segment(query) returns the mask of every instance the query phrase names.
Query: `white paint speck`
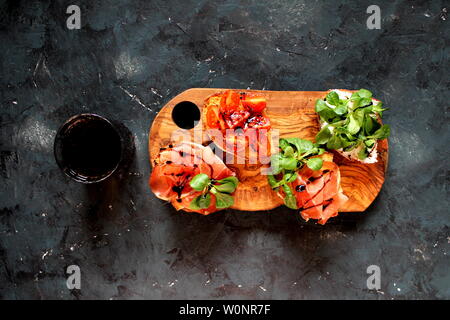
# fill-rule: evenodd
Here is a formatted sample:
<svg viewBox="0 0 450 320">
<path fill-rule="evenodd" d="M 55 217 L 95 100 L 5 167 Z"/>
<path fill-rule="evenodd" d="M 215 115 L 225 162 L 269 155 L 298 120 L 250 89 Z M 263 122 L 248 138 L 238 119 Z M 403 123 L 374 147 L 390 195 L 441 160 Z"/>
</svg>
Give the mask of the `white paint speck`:
<svg viewBox="0 0 450 320">
<path fill-rule="evenodd" d="M 172 281 L 174 282 L 170 282 L 168 283 L 169 287 L 171 287 L 175 285 L 177 281 L 178 283 L 178 280 L 177 280 Z"/>
<path fill-rule="evenodd" d="M 150 88 L 152 93 L 157 96 L 161 98 L 164 97 L 162 95 L 158 93 L 157 89 L 153 88 Z"/>
<path fill-rule="evenodd" d="M 45 251 L 41 257 L 42 260 L 44 260 L 46 256 L 50 256 L 52 253 L 52 249 Z"/>
</svg>

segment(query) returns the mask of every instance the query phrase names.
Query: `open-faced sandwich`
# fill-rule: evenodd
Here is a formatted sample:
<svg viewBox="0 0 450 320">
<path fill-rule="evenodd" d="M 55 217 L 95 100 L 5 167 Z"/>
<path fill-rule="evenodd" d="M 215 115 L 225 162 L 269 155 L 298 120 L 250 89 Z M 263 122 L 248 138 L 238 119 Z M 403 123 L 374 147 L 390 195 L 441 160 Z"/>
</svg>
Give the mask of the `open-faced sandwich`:
<svg viewBox="0 0 450 320">
<path fill-rule="evenodd" d="M 178 210 L 196 212 L 206 215 L 211 213 L 232 206 L 234 201 L 232 195 L 238 184 L 238 180 L 233 172 L 213 153 L 211 149 L 198 144 L 188 142 L 184 142 L 175 146 L 170 145 L 166 148 L 161 148 L 158 158 L 154 160 L 152 172 L 149 183 L 152 190 L 157 197 L 163 200 L 171 202 L 174 207 Z"/>
<path fill-rule="evenodd" d="M 335 150 L 347 159 L 367 163 L 376 163 L 378 154 L 377 149 L 379 140 L 386 139 L 390 133 L 390 126 L 381 124 L 382 113 L 384 109 L 381 101 L 373 98 L 371 92 L 365 89 L 361 89 L 356 92 L 335 89 L 329 91 L 324 99 L 317 99 L 315 106 L 315 110 L 318 114 L 321 128 L 316 137 L 316 143 L 325 146 L 329 150 Z"/>
<path fill-rule="evenodd" d="M 243 92 L 232 90 L 227 90 L 223 92 L 217 93 L 207 98 L 203 107 L 203 119 L 205 126 L 212 141 L 221 149 L 229 153 L 239 155 L 245 159 L 258 160 L 258 157 L 270 156 L 270 122 L 265 112 L 266 104 L 266 100 L 262 95 L 249 92 Z M 215 130 L 218 130 L 220 134 L 214 134 Z"/>
<path fill-rule="evenodd" d="M 272 174 L 268 176 L 268 181 L 272 188 L 278 192 L 279 196 L 283 198 L 286 206 L 292 209 L 299 209 L 302 217 L 307 221 L 310 219 L 316 219 L 319 224 L 325 224 L 329 218 L 337 216 L 339 208 L 349 199 L 343 194 L 340 184 L 340 174 L 339 167 L 334 163 L 332 154 L 326 152 L 321 148 L 309 141 L 295 138 L 280 139 L 280 152 L 272 156 L 271 162 Z"/>
</svg>

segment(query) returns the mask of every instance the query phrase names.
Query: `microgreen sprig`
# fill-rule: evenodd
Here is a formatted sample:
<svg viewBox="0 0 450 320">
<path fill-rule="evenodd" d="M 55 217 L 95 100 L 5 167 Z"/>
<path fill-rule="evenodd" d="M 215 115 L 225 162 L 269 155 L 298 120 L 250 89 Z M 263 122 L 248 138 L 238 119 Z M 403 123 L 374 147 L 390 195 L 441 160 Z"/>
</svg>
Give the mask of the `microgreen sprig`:
<svg viewBox="0 0 450 320">
<path fill-rule="evenodd" d="M 306 164 L 311 170 L 320 170 L 323 164 L 323 160 L 321 158 L 313 157 L 311 156 L 320 155 L 325 151 L 316 144 L 315 144 L 310 141 L 297 138 L 282 138 L 279 142 L 280 152 L 271 156 L 271 164 L 272 174 L 267 176 L 269 184 L 274 190 L 280 187 L 283 189 L 285 196 L 284 201 L 286 206 L 292 209 L 297 209 L 297 201 L 289 184 L 297 179 L 297 173 L 296 171 Z M 276 176 L 281 177 L 279 181 Z"/>
<path fill-rule="evenodd" d="M 202 194 L 193 199 L 190 204 L 190 209 L 194 210 L 207 209 L 211 203 L 211 193 L 216 197 L 216 208 L 220 209 L 223 208 L 228 208 L 234 204 L 234 199 L 231 195 L 236 189 L 239 183 L 238 179 L 232 176 L 219 180 L 211 179 L 208 175 L 201 173 L 195 176 L 189 183 L 194 190 L 203 192 Z"/>
<path fill-rule="evenodd" d="M 389 125 L 381 125 L 377 120 L 382 117 L 382 112 L 388 109 L 382 107 L 382 102 L 376 102 L 372 100 L 372 94 L 369 90 L 362 89 L 353 93 L 349 99 L 340 99 L 339 95 L 334 91 L 329 92 L 324 100 L 320 99 L 316 101 L 315 110 L 319 115 L 321 123 L 325 124 L 316 136 L 316 143 L 329 149 L 342 149 L 345 151 L 350 151 L 359 147 L 358 158 L 364 160 L 368 155 L 374 146 L 376 140 L 385 139 L 390 135 L 390 129 Z"/>
</svg>

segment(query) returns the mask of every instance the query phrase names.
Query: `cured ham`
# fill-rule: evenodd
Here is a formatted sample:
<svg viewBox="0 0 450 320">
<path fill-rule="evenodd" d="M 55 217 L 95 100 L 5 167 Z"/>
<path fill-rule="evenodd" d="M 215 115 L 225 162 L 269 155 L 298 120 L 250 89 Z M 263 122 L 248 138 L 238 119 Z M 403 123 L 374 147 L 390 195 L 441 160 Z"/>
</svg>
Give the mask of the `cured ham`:
<svg viewBox="0 0 450 320">
<path fill-rule="evenodd" d="M 175 146 L 170 145 L 166 148 L 161 149 L 158 158 L 154 160 L 154 166 L 149 180 L 150 188 L 157 197 L 163 200 L 171 202 L 177 210 L 181 210 L 200 213 L 206 215 L 218 210 L 215 205 L 215 199 L 212 195 L 210 206 L 205 209 L 194 210 L 189 207 L 192 200 L 202 193 L 193 189 L 189 183 L 195 176 L 202 173 L 215 180 L 223 179 L 232 176 L 236 174 L 224 164 L 221 159 L 216 156 L 210 148 L 197 144 L 188 142 L 184 142 Z"/>
<path fill-rule="evenodd" d="M 324 154 L 321 156 L 324 161 L 321 169 L 316 171 L 312 170 L 305 165 L 297 173 L 297 179 L 290 184 L 292 190 L 297 200 L 297 205 L 300 210 L 300 214 L 304 220 L 315 219 L 320 224 L 325 224 L 329 219 L 338 215 L 338 210 L 349 198 L 344 195 L 340 186 L 340 173 L 339 168 L 332 160 L 332 154 Z M 283 198 L 284 193 L 280 193 Z"/>
</svg>

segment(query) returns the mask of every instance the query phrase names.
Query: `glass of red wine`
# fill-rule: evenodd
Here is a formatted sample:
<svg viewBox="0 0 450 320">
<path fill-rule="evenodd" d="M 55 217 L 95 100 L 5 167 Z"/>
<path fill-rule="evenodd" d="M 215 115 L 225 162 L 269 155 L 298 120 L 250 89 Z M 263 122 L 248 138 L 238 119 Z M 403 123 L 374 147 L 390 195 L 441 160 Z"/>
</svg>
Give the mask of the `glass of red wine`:
<svg viewBox="0 0 450 320">
<path fill-rule="evenodd" d="M 56 161 L 63 172 L 68 176 L 76 181 L 84 183 L 93 183 L 103 181 L 115 172 L 121 162 L 123 150 L 123 140 L 116 126 L 108 120 L 103 117 L 96 114 L 90 114 L 86 113 L 77 115 L 72 117 L 63 124 L 56 135 L 54 146 L 54 150 Z"/>
</svg>

